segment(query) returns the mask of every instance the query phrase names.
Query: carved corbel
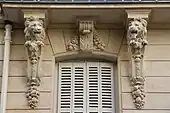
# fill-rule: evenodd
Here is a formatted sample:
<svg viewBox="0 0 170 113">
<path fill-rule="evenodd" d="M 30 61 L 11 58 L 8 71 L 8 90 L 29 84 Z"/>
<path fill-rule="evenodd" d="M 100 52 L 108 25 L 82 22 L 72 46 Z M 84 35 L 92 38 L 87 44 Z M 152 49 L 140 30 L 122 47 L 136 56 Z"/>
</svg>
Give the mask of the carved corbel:
<svg viewBox="0 0 170 113">
<path fill-rule="evenodd" d="M 79 21 L 79 31 L 80 45 L 80 50 L 83 51 L 89 51 L 93 49 L 93 38 L 94 26 L 94 22 L 92 21 L 85 21 L 81 20 L 83 21 Z"/>
<path fill-rule="evenodd" d="M 26 39 L 25 46 L 28 58 L 28 70 L 27 81 L 28 89 L 26 93 L 26 95 L 28 102 L 28 104 L 33 110 L 36 106 L 37 107 L 39 99 L 40 94 L 39 90 L 40 82 L 40 67 L 42 56 L 44 45 L 45 33 L 44 22 L 42 19 L 44 18 L 41 18 L 35 17 L 31 15 L 27 15 L 25 18 L 25 31 L 24 29 L 25 37 L 25 41 Z"/>
<path fill-rule="evenodd" d="M 145 78 L 143 75 L 143 59 L 144 55 L 145 47 L 148 43 L 147 38 L 147 22 L 144 18 L 140 17 L 136 17 L 136 14 L 135 17 L 130 19 L 128 26 L 127 37 L 128 49 L 130 56 L 130 65 L 131 69 L 130 74 L 130 81 L 132 88 L 131 92 L 134 104 L 137 109 L 142 109 L 144 106 L 145 102 L 144 97 L 145 99 L 144 86 Z M 134 12 L 133 13 L 134 15 Z"/>
<path fill-rule="evenodd" d="M 71 42 L 67 44 L 67 50 L 70 51 L 80 50 L 84 52 L 86 51 L 90 51 L 94 50 L 94 49 L 103 51 L 105 47 L 105 44 L 101 41 L 99 36 L 98 36 L 96 31 L 94 27 L 94 21 L 92 20 L 79 20 L 78 23 L 78 36 L 76 36 L 73 38 L 72 38 Z"/>
</svg>

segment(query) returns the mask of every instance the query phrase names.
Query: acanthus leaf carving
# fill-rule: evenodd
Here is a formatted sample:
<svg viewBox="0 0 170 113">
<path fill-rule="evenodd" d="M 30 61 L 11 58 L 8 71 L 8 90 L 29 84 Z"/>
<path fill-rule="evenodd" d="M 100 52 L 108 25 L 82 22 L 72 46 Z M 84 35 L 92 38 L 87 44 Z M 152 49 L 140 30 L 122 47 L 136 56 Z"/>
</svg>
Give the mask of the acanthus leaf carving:
<svg viewBox="0 0 170 113">
<path fill-rule="evenodd" d="M 78 36 L 77 38 L 76 36 L 72 38 L 70 43 L 67 44 L 66 49 L 69 51 L 74 51 L 79 50 L 79 45 L 78 47 L 79 42 L 78 41 Z"/>
<path fill-rule="evenodd" d="M 90 20 L 82 20 L 80 21 L 79 22 L 79 35 L 73 38 L 72 38 L 71 42 L 66 45 L 67 52 L 68 51 L 75 51 L 77 50 L 86 51 L 99 50 L 104 51 L 105 47 L 105 44 L 101 41 L 99 35 L 98 37 L 97 32 L 94 27 L 94 21 Z"/>
<path fill-rule="evenodd" d="M 144 86 L 145 78 L 143 75 L 142 69 L 143 63 L 143 59 L 145 47 L 148 43 L 147 38 L 147 21 L 141 18 L 133 18 L 130 22 L 128 28 L 128 33 L 127 38 L 129 49 L 129 51 L 131 55 L 132 73 L 131 72 L 130 80 L 132 87 L 132 98 L 134 99 L 134 103 L 137 109 L 142 109 L 144 106 L 145 102 L 144 98 L 145 98 L 144 90 Z"/>
<path fill-rule="evenodd" d="M 28 100 L 28 105 L 33 109 L 38 106 L 39 97 L 40 93 L 38 87 L 40 86 L 40 82 L 39 67 L 41 60 L 41 56 L 43 51 L 45 35 L 45 30 L 43 25 L 43 21 L 37 18 L 35 18 L 31 16 L 32 17 L 26 18 L 25 25 L 25 30 L 24 30 L 26 42 L 25 41 L 25 46 L 27 51 L 28 59 L 28 74 L 27 79 L 28 77 L 27 86 L 28 84 L 28 89 L 26 93 L 26 96 Z"/>
<path fill-rule="evenodd" d="M 94 31 L 93 44 L 94 48 L 98 50 L 104 51 L 105 47 L 105 45 L 100 39 L 100 38 L 95 30 Z"/>
</svg>

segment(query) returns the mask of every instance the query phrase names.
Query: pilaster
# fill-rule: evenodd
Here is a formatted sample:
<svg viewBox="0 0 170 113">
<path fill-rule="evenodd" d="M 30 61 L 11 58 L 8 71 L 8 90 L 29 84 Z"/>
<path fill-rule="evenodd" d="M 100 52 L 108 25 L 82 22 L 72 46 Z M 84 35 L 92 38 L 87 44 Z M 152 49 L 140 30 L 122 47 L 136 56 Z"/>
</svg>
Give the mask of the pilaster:
<svg viewBox="0 0 170 113">
<path fill-rule="evenodd" d="M 129 78 L 130 76 L 130 83 L 132 88 L 131 92 L 133 100 L 133 104 L 134 103 L 136 108 L 138 109 L 142 109 L 144 107 L 145 101 L 145 97 L 144 88 L 145 78 L 143 74 L 143 60 L 144 56 L 145 48 L 148 43 L 147 38 L 147 21 L 149 17 L 150 10 L 139 10 L 135 9 L 137 10 L 126 10 L 127 14 L 128 21 L 127 34 L 127 38 L 128 50 L 130 57 L 129 61 L 130 69 Z"/>
</svg>

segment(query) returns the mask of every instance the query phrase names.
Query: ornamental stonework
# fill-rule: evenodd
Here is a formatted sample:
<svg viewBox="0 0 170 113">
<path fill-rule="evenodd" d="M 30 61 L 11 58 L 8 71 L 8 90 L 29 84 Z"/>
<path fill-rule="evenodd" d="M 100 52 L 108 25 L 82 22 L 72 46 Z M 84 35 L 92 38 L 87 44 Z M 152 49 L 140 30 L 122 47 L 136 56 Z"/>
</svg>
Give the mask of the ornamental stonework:
<svg viewBox="0 0 170 113">
<path fill-rule="evenodd" d="M 129 23 L 127 35 L 127 42 L 129 47 L 129 51 L 131 55 L 131 66 L 132 70 L 130 78 L 130 82 L 132 87 L 132 97 L 134 101 L 135 107 L 138 109 L 142 109 L 144 106 L 145 102 L 144 98 L 145 98 L 144 90 L 144 86 L 145 78 L 143 75 L 142 69 L 143 63 L 143 59 L 144 55 L 145 47 L 148 43 L 147 38 L 147 21 L 141 18 L 133 18 Z"/>
<path fill-rule="evenodd" d="M 94 27 L 94 21 L 90 20 L 81 20 L 83 21 L 79 21 L 79 33 L 78 33 L 79 35 L 73 38 L 72 38 L 70 43 L 68 43 L 66 47 L 67 51 L 75 51 L 79 50 L 84 52 L 87 51 L 97 50 L 104 51 L 105 47 L 105 45 L 100 39 L 100 38 L 97 33 Z"/>
<path fill-rule="evenodd" d="M 26 93 L 26 96 L 28 100 L 28 104 L 33 110 L 36 106 L 37 107 L 39 99 L 40 93 L 39 91 L 40 81 L 39 67 L 41 60 L 41 58 L 44 46 L 45 32 L 44 26 L 43 25 L 43 21 L 37 18 L 31 16 L 31 17 L 26 18 L 25 24 L 25 28 L 24 32 L 25 34 L 25 38 L 26 42 L 25 43 L 25 47 L 27 52 L 28 58 L 28 70 L 27 81 L 28 89 Z"/>
<path fill-rule="evenodd" d="M 69 51 L 74 51 L 79 50 L 79 44 L 78 37 L 76 36 L 72 38 L 70 43 L 67 44 L 66 49 Z"/>
</svg>

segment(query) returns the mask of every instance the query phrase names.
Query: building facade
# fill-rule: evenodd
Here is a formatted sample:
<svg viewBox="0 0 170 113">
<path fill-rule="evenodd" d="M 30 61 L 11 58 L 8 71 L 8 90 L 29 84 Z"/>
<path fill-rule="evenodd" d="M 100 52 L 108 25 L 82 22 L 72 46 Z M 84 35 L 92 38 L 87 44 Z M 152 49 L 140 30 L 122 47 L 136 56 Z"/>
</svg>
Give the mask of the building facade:
<svg viewBox="0 0 170 113">
<path fill-rule="evenodd" d="M 169 86 L 170 80 L 170 15 L 170 2 L 165 0 L 90 0 L 1 0 L 0 21 L 0 87 L 1 91 L 0 106 L 0 113 L 170 113 L 170 90 Z"/>
</svg>

